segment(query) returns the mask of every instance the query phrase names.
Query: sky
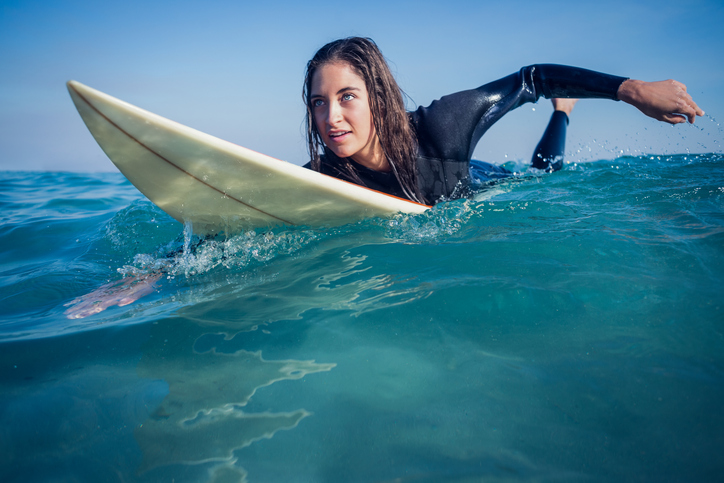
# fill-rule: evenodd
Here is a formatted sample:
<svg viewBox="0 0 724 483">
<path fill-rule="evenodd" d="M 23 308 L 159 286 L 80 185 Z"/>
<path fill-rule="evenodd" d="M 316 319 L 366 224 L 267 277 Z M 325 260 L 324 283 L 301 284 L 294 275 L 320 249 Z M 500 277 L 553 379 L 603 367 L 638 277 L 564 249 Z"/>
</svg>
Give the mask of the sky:
<svg viewBox="0 0 724 483">
<path fill-rule="evenodd" d="M 173 120 L 237 144 L 300 165 L 308 160 L 303 132 L 304 109 L 301 94 L 305 65 L 318 48 L 330 41 L 345 36 L 366 36 L 376 40 L 407 96 L 410 110 L 449 93 L 480 86 L 534 63 L 567 64 L 648 81 L 674 78 L 686 84 L 690 93 L 707 114 L 693 125 L 671 127 L 642 116 L 635 108 L 620 102 L 583 100 L 572 113 L 567 146 L 570 160 L 612 159 L 621 155 L 722 152 L 724 112 L 724 5 L 721 0 L 672 1 L 668 0 L 532 1 L 426 1 L 366 0 L 362 2 L 224 1 L 12 1 L 0 1 L 0 170 L 99 172 L 116 170 L 86 129 L 67 93 L 65 82 L 72 79 Z M 542 100 L 510 112 L 483 137 L 473 157 L 496 163 L 529 158 L 552 111 L 550 101 Z"/>
</svg>

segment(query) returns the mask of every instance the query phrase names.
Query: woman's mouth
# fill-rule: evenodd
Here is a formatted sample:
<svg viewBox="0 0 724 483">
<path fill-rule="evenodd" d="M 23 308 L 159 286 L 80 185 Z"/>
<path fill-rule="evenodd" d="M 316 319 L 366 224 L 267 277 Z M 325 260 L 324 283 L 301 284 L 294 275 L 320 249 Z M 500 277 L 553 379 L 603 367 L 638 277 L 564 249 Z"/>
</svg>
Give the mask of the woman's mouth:
<svg viewBox="0 0 724 483">
<path fill-rule="evenodd" d="M 334 132 L 329 132 L 328 134 L 328 138 L 329 136 L 330 140 L 338 141 L 342 140 L 345 136 L 351 133 L 351 131 L 336 131 Z"/>
</svg>

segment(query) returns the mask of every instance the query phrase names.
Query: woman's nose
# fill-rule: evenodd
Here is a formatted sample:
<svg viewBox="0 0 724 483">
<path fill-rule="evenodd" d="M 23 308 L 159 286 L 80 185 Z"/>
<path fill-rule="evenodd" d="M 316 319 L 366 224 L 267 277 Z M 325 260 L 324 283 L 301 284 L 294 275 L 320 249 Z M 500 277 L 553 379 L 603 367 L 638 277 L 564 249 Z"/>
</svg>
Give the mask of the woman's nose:
<svg viewBox="0 0 724 483">
<path fill-rule="evenodd" d="M 331 125 L 337 122 L 341 119 L 341 106 L 337 103 L 333 103 L 335 102 L 329 104 L 327 119 L 328 123 Z"/>
</svg>

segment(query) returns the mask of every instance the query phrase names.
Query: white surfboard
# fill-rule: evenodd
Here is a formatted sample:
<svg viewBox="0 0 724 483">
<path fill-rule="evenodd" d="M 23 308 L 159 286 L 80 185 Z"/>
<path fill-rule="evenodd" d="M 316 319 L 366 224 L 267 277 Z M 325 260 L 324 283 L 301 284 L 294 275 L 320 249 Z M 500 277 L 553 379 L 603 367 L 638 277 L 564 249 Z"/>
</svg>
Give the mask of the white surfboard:
<svg viewBox="0 0 724 483">
<path fill-rule="evenodd" d="M 279 225 L 336 226 L 369 217 L 386 217 L 400 212 L 421 213 L 430 207 L 351 184 L 253 151 L 193 129 L 144 110 L 74 81 L 68 81 L 67 87 L 78 111 L 97 142 L 120 171 L 151 201 L 179 222 L 191 222 L 194 233 L 209 234 L 223 232 L 230 234 L 243 230 Z"/>
</svg>

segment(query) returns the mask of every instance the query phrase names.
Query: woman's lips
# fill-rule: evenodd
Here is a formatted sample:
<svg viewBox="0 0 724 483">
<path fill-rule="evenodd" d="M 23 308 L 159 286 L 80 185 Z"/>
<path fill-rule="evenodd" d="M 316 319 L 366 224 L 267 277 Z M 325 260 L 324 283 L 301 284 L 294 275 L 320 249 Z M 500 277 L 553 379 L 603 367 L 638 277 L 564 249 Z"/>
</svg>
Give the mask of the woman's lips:
<svg viewBox="0 0 724 483">
<path fill-rule="evenodd" d="M 351 131 L 338 131 L 334 132 L 329 132 L 328 135 L 329 139 L 336 142 L 339 142 L 343 140 L 350 134 L 351 134 Z"/>
</svg>

